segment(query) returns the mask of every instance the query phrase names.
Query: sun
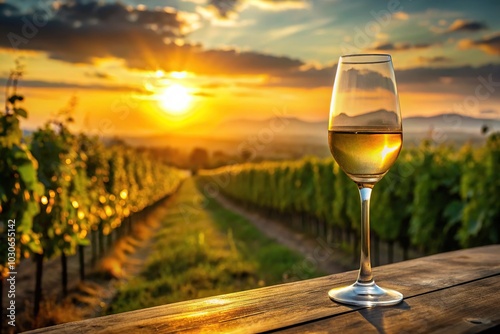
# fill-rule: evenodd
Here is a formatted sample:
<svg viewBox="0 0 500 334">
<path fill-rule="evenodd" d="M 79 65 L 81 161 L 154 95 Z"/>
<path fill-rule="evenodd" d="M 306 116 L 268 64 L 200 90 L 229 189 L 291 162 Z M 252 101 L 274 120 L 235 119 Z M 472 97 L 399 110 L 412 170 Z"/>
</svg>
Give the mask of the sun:
<svg viewBox="0 0 500 334">
<path fill-rule="evenodd" d="M 192 96 L 187 88 L 179 84 L 174 84 L 162 89 L 158 94 L 158 99 L 161 106 L 164 111 L 170 114 L 175 115 L 180 115 L 186 113 L 189 106 L 192 100 Z"/>
</svg>

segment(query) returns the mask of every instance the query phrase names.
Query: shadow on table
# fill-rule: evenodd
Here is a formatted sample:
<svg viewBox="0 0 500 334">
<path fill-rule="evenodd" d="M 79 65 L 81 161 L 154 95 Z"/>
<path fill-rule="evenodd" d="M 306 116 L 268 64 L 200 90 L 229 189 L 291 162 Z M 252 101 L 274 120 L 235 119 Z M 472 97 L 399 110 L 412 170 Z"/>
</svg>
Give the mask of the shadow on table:
<svg viewBox="0 0 500 334">
<path fill-rule="evenodd" d="M 393 314 L 396 312 L 404 312 L 408 311 L 412 308 L 403 300 L 401 303 L 395 306 L 387 307 L 379 307 L 367 308 L 359 310 L 359 314 L 362 316 L 377 329 L 377 332 L 380 333 L 385 334 L 387 326 L 384 323 L 387 317 L 387 313 L 389 312 Z"/>
</svg>

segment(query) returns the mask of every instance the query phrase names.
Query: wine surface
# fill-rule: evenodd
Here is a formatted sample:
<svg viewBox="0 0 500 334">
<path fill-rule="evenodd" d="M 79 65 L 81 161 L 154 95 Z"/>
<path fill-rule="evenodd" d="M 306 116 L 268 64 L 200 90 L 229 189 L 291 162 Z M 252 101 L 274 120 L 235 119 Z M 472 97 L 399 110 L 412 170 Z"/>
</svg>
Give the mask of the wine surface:
<svg viewBox="0 0 500 334">
<path fill-rule="evenodd" d="M 402 131 L 381 132 L 359 131 L 329 131 L 328 135 L 329 147 L 332 154 L 336 161 L 349 177 L 356 182 L 362 182 L 373 183 L 378 182 L 394 163 L 398 157 L 402 144 Z"/>
</svg>

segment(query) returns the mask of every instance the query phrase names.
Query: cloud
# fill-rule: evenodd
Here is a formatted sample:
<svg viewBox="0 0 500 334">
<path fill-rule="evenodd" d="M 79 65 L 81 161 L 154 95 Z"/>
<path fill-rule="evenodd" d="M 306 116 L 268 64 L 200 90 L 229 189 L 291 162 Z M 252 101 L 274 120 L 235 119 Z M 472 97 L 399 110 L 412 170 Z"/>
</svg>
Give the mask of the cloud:
<svg viewBox="0 0 500 334">
<path fill-rule="evenodd" d="M 73 3 L 61 6 L 52 18 L 29 39 L 24 43 L 19 44 L 20 49 L 45 52 L 51 58 L 73 63 L 93 63 L 100 58 L 113 58 L 122 59 L 125 65 L 131 68 L 146 70 L 185 71 L 209 75 L 233 75 L 264 74 L 271 75 L 296 69 L 305 64 L 299 60 L 247 51 L 243 52 L 233 49 L 206 50 L 200 44 L 186 44 L 182 38 L 182 28 L 191 23 L 184 21 L 180 14 L 172 10 L 150 11 L 144 8 L 131 8 L 118 3 L 110 4 L 93 2 L 84 3 Z M 0 17 L 0 47 L 10 47 L 9 33 L 15 32 L 22 38 L 23 21 L 19 15 Z M 175 43 L 180 38 L 182 43 Z"/>
<path fill-rule="evenodd" d="M 481 82 L 477 79 L 481 77 L 486 81 L 491 80 L 496 84 L 500 82 L 500 64 L 491 64 L 478 67 L 467 66 L 451 67 L 419 67 L 403 70 L 396 70 L 396 80 L 399 87 L 404 87 L 403 91 L 408 91 L 470 95 L 475 93 L 476 88 Z M 287 71 L 273 77 L 267 82 L 262 85 L 266 86 L 272 86 L 306 88 L 332 87 L 336 73 L 336 65 L 319 68 L 313 67 Z M 370 77 L 378 74 L 371 72 Z"/>
<path fill-rule="evenodd" d="M 86 71 L 85 76 L 92 78 L 103 79 L 109 79 L 113 78 L 108 74 L 103 72 L 97 71 L 93 71 L 95 72 L 87 72 Z"/>
<path fill-rule="evenodd" d="M 235 19 L 238 15 L 238 11 L 239 13 L 243 9 L 245 5 L 245 1 L 239 0 L 210 0 L 206 6 L 206 10 L 210 12 L 216 17 L 224 19 Z"/>
<path fill-rule="evenodd" d="M 16 7 L 8 3 L 0 2 L 0 15 L 3 16 L 9 16 L 17 14 L 19 14 L 19 9 Z"/>
<path fill-rule="evenodd" d="M 468 66 L 450 67 L 420 67 L 404 70 L 396 71 L 396 77 L 398 86 L 404 87 L 406 91 L 438 93 L 460 94 L 465 96 L 474 95 L 477 87 L 485 82 L 492 82 L 493 86 L 500 84 L 500 64 L 490 64 L 477 67 Z"/>
<path fill-rule="evenodd" d="M 97 84 L 82 84 L 70 82 L 57 82 L 38 80 L 24 80 L 24 79 L 19 82 L 19 88 L 52 88 L 71 89 L 94 90 L 100 90 L 124 92 L 129 92 L 134 91 L 138 93 L 144 93 L 143 89 L 126 85 L 113 85 L 105 84 L 107 85 Z M 8 79 L 5 77 L 0 78 L 0 86 L 5 86 Z"/>
<path fill-rule="evenodd" d="M 298 68 L 304 65 L 302 61 L 289 58 L 263 54 L 249 51 L 241 52 L 233 49 L 225 50 L 204 50 L 200 47 L 189 50 L 189 47 L 180 53 L 185 53 L 187 57 L 191 56 L 191 58 L 183 64 L 184 70 L 202 74 L 214 75 L 219 74 L 225 75 L 242 74 L 258 74 L 279 75 L 279 73 L 290 71 Z M 168 62 L 163 65 L 168 68 Z"/>
<path fill-rule="evenodd" d="M 477 40 L 464 39 L 459 41 L 458 45 L 460 49 L 465 50 L 465 49 L 478 48 L 488 54 L 496 55 L 500 55 L 500 33 Z"/>
<path fill-rule="evenodd" d="M 74 2 L 56 7 L 45 25 L 38 28 L 36 34 L 28 39 L 28 43 L 20 43 L 19 48 L 47 53 L 49 57 L 67 62 L 93 64 L 100 58 L 109 58 L 120 59 L 124 66 L 140 70 L 186 71 L 215 78 L 219 76 L 247 76 L 260 75 L 258 83 L 249 83 L 253 85 L 307 88 L 332 87 L 335 74 L 336 66 L 312 67 L 300 60 L 289 57 L 232 49 L 207 49 L 199 44 L 185 43 L 183 31 L 189 31 L 197 23 L 197 18 L 184 15 L 172 9 L 150 10 L 144 7 L 130 7 L 122 4 L 91 1 L 86 3 Z M 418 68 L 397 71 L 396 75 L 399 84 L 410 86 L 417 90 L 473 94 L 479 76 L 486 78 L 492 73 L 494 82 L 500 81 L 499 73 L 500 65 L 487 65 L 480 67 L 439 67 L 427 68 L 423 65 Z M 20 13 L 17 8 L 0 3 L 0 47 L 10 47 L 8 33 L 15 33 L 22 37 L 23 22 L 22 17 L 31 18 L 27 13 Z M 424 43 L 385 43 L 374 46 L 379 50 L 398 51 L 430 48 L 434 44 Z M 490 51 L 496 49 L 498 55 L 500 33 L 495 36 L 462 43 L 465 48 L 475 47 Z M 443 56 L 421 57 L 422 64 L 426 63 L 443 64 L 450 59 Z M 126 86 L 114 86 L 114 89 L 126 89 Z M 97 86 L 72 86 L 76 88 L 95 87 Z M 95 77 L 99 77 L 99 73 L 89 73 Z"/>
<path fill-rule="evenodd" d="M 488 29 L 487 25 L 483 23 L 475 21 L 471 21 L 459 19 L 457 19 L 450 25 L 447 31 L 448 32 L 476 32 L 476 31 Z"/>
<path fill-rule="evenodd" d="M 274 86 L 287 87 L 308 88 L 329 87 L 333 86 L 337 65 L 322 67 L 315 67 L 299 68 L 284 72 L 277 76 L 269 79 L 264 85 L 273 87 Z"/>
<path fill-rule="evenodd" d="M 233 10 L 229 11 L 222 14 L 215 6 L 196 6 L 196 12 L 211 23 L 213 26 L 228 27 L 241 27 L 253 25 L 255 23 L 254 20 L 248 20 L 250 19 L 242 20 L 238 20 L 238 10 Z"/>
<path fill-rule="evenodd" d="M 395 19 L 405 21 L 409 19 L 409 14 L 405 12 L 401 11 L 397 12 L 395 12 L 392 17 Z"/>
<path fill-rule="evenodd" d="M 192 18 L 168 8 L 153 10 L 149 10 L 127 6 L 120 3 L 106 3 L 94 1 L 88 2 L 71 2 L 60 5 L 55 8 L 46 8 L 39 14 L 18 13 L 13 15 L 5 15 L 5 11 L 0 12 L 0 47 L 13 48 L 46 52 L 50 58 L 72 62 L 90 63 L 95 58 L 115 57 L 122 58 L 142 52 L 140 47 L 157 44 L 162 44 L 164 39 L 181 38 L 195 26 L 197 22 L 187 21 Z"/>
<path fill-rule="evenodd" d="M 349 87 L 340 86 L 341 89 L 348 88 L 350 89 L 355 88 L 369 91 L 374 90 L 378 88 L 384 89 L 390 92 L 395 92 L 394 82 L 390 78 L 385 76 L 378 72 L 367 70 L 357 70 L 352 68 L 342 73 L 343 81 L 344 83 L 349 85 Z"/>
<path fill-rule="evenodd" d="M 286 87 L 307 88 L 307 89 L 323 87 L 333 87 L 333 85 L 337 70 L 337 64 L 324 67 L 307 67 L 289 71 L 282 73 L 278 76 L 270 78 L 263 86 L 280 87 Z M 353 83 L 355 83 L 356 87 L 361 89 L 370 90 L 380 88 L 393 91 L 394 87 L 392 82 L 389 78 L 382 76 L 379 72 L 367 71 L 359 72 L 358 70 L 350 69 L 343 74 L 348 77 L 346 81 Z M 368 82 L 375 82 L 379 83 L 377 86 L 367 85 Z"/>
<path fill-rule="evenodd" d="M 204 0 L 187 0 L 203 6 L 197 10 L 204 13 L 206 17 L 212 16 L 212 17 L 230 20 L 235 20 L 241 12 L 250 6 L 253 6 L 262 10 L 273 11 L 294 10 L 307 8 L 311 5 L 308 0 Z M 210 15 L 206 14 L 210 13 Z"/>
<path fill-rule="evenodd" d="M 429 57 L 421 56 L 417 58 L 417 61 L 420 63 L 425 63 L 429 64 L 438 63 L 448 63 L 452 61 L 452 59 L 448 57 L 444 56 L 437 56 Z"/>
<path fill-rule="evenodd" d="M 252 2 L 251 3 L 255 6 L 265 10 L 278 11 L 287 10 L 300 9 L 304 9 L 310 7 L 310 2 L 306 0 L 257 0 Z"/>
<path fill-rule="evenodd" d="M 210 93 L 205 91 L 198 91 L 194 93 L 191 94 L 195 96 L 208 98 L 215 97 L 215 94 L 214 93 Z"/>
<path fill-rule="evenodd" d="M 73 26 L 79 27 L 90 26 L 98 26 L 104 29 L 110 25 L 124 30 L 130 28 L 151 30 L 159 35 L 166 36 L 178 36 L 190 32 L 190 22 L 178 11 L 170 7 L 158 8 L 153 10 L 149 10 L 144 6 L 136 6 L 138 7 L 127 6 L 121 3 L 106 3 L 96 0 L 87 2 L 71 2 L 59 5 L 54 18 L 66 23 L 73 23 Z"/>
<path fill-rule="evenodd" d="M 450 77 L 456 80 L 471 81 L 476 81 L 479 76 L 487 77 L 492 73 L 495 82 L 500 81 L 500 64 L 491 64 L 478 67 L 469 66 L 432 68 L 420 67 L 397 71 L 396 75 L 397 77 L 398 83 L 428 83 L 442 77 Z"/>
<path fill-rule="evenodd" d="M 376 44 L 371 48 L 372 50 L 383 51 L 398 51 L 414 49 L 422 49 L 430 47 L 433 44 L 427 43 L 419 43 L 415 44 L 405 43 L 394 43 L 389 42 L 385 43 L 380 43 Z"/>
</svg>

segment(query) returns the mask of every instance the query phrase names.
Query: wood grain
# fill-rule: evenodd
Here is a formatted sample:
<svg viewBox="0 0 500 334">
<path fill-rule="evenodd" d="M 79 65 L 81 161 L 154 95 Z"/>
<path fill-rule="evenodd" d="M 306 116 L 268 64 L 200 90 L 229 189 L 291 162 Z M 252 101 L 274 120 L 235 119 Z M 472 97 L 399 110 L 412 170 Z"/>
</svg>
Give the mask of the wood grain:
<svg viewBox="0 0 500 334">
<path fill-rule="evenodd" d="M 414 322 L 427 322 L 437 330 L 449 327 L 449 322 L 445 321 L 449 315 L 455 320 L 464 315 L 457 310 L 477 307 L 478 310 L 485 307 L 497 312 L 500 299 L 495 294 L 487 298 L 477 297 L 500 288 L 500 245 L 489 246 L 440 254 L 375 268 L 374 273 L 378 284 L 402 292 L 405 297 L 404 303 L 396 307 L 368 309 L 344 306 L 330 301 L 326 293 L 329 289 L 354 282 L 357 272 L 353 271 L 314 279 L 167 305 L 39 329 L 29 333 L 160 333 L 183 332 L 259 332 L 283 329 L 290 331 L 304 332 L 309 328 L 315 332 L 332 331 L 342 328 L 346 331 L 357 323 L 368 331 L 391 332 L 402 332 Z M 444 296 L 448 290 L 450 294 L 462 296 L 461 300 L 455 298 L 449 303 Z M 399 324 L 399 328 L 383 327 L 392 322 Z M 485 313 L 493 322 L 497 318 Z"/>
<path fill-rule="evenodd" d="M 477 333 L 496 326 L 500 326 L 500 307 L 499 303 L 500 279 L 500 274 L 490 277 L 405 299 L 403 303 L 393 307 L 383 308 L 371 308 L 363 309 L 282 330 L 277 331 L 281 333 L 321 333 L 334 328 L 335 332 L 344 333 L 442 333 Z"/>
</svg>

